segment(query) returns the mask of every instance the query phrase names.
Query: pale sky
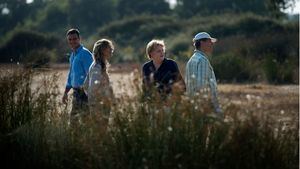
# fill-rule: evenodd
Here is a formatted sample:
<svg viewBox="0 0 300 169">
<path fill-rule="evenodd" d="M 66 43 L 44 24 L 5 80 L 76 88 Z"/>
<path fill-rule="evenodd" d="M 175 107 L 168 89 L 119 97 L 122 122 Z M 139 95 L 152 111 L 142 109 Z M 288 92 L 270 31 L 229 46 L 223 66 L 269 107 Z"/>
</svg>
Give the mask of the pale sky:
<svg viewBox="0 0 300 169">
<path fill-rule="evenodd" d="M 298 13 L 299 15 L 300 11 L 300 0 L 296 0 L 294 9 L 293 10 L 291 9 L 284 10 L 284 12 L 293 14 L 297 14 Z"/>
</svg>

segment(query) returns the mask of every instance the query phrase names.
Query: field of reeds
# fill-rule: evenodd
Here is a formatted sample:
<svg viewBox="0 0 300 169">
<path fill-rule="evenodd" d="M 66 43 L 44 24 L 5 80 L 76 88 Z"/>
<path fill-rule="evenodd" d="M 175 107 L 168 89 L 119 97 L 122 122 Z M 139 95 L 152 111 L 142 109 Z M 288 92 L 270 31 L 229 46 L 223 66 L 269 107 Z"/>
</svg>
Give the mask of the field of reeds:
<svg viewBox="0 0 300 169">
<path fill-rule="evenodd" d="M 41 70 L 26 70 L 15 67 L 1 67 L 0 80 L 0 140 L 1 168 L 103 168 L 112 169 L 122 168 L 166 169 L 170 168 L 227 169 L 295 169 L 299 167 L 299 85 L 293 85 L 278 86 L 263 84 L 219 84 L 219 97 L 225 117 L 221 119 L 213 115 L 206 97 L 189 98 L 182 95 L 175 95 L 163 101 L 158 98 L 143 99 L 141 91 L 139 67 L 134 65 L 132 69 L 125 69 L 129 65 L 120 65 L 111 68 L 111 78 L 116 99 L 112 107 L 109 127 L 104 129 L 96 118 L 87 117 L 75 126 L 69 126 L 69 111 L 70 105 L 64 105 L 60 102 L 67 72 L 65 68 L 60 68 Z"/>
</svg>

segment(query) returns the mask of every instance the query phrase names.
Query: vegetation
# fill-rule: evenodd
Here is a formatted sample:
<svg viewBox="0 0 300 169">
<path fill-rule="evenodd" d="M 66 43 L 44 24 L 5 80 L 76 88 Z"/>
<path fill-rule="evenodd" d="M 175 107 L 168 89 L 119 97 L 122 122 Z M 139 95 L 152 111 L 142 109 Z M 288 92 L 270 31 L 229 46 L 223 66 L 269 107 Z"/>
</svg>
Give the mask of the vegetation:
<svg viewBox="0 0 300 169">
<path fill-rule="evenodd" d="M 287 95 L 278 95 L 279 99 L 274 100 L 275 94 L 271 92 L 264 92 L 264 87 L 253 85 L 253 90 L 260 90 L 261 95 L 256 96 L 241 89 L 231 90 L 223 97 L 222 104 L 225 115 L 224 120 L 214 116 L 206 97 L 189 98 L 175 95 L 164 101 L 159 98 L 141 99 L 142 93 L 140 87 L 141 79 L 136 77 L 132 89 L 123 86 L 118 90 L 131 90 L 132 96 L 117 97 L 116 104 L 113 104 L 109 128 L 105 130 L 96 118 L 87 115 L 77 126 L 69 126 L 68 106 L 60 104 L 60 90 L 57 85 L 59 74 L 46 75 L 30 68 L 45 67 L 52 63 L 68 62 L 68 49 L 65 39 L 65 32 L 72 27 L 80 28 L 83 44 L 91 49 L 95 41 L 101 38 L 109 38 L 114 41 L 116 48 L 112 63 L 136 62 L 140 64 L 146 61 L 145 46 L 152 38 L 164 39 L 167 46 L 167 56 L 174 59 L 184 65 L 193 52 L 191 39 L 198 31 L 206 31 L 218 39 L 211 62 L 218 79 L 223 82 L 242 82 L 299 83 L 299 14 L 291 19 L 280 10 L 294 4 L 295 0 L 229 0 L 224 3 L 219 0 L 176 0 L 177 4 L 171 9 L 165 0 L 35 0 L 30 4 L 25 0 L 1 0 L 0 5 L 0 34 L 0 62 L 12 64 L 1 65 L 0 80 L 0 154 L 5 155 L 0 158 L 1 168 L 119 168 L 191 168 L 230 169 L 234 168 L 253 169 L 297 169 L 299 162 L 299 92 L 289 91 Z M 17 67 L 11 66 L 17 62 Z"/>
<path fill-rule="evenodd" d="M 0 8 L 2 12 L 0 16 L 0 22 L 4 23 L 0 30 L 4 36 L 0 36 L 0 62 L 24 64 L 28 67 L 37 67 L 46 66 L 50 63 L 67 62 L 69 49 L 64 38 L 66 30 L 72 27 L 80 28 L 83 44 L 91 50 L 95 41 L 104 37 L 112 39 L 116 46 L 115 54 L 112 59 L 112 63 L 135 62 L 142 63 L 146 61 L 145 52 L 145 45 L 153 38 L 165 39 L 167 46 L 167 56 L 172 58 L 184 64 L 192 54 L 193 50 L 191 39 L 197 32 L 204 31 L 208 32 L 219 40 L 215 47 L 215 51 L 211 59 L 218 79 L 222 82 L 266 82 L 278 84 L 285 83 L 299 83 L 299 58 L 299 32 L 298 15 L 291 19 L 280 10 L 294 5 L 295 0 L 247 0 L 243 1 L 237 0 L 224 1 L 214 0 L 176 0 L 177 4 L 172 9 L 165 0 L 138 0 L 127 1 L 123 0 L 90 0 L 86 1 L 80 0 L 35 0 L 31 3 L 26 3 L 26 0 L 0 1 Z M 234 67 L 227 63 L 227 57 L 229 63 L 233 63 Z"/>
<path fill-rule="evenodd" d="M 299 147 L 298 140 L 298 119 L 293 118 L 287 122 L 276 119 L 269 109 L 263 110 L 256 106 L 249 108 L 242 107 L 229 103 L 224 106 L 225 114 L 227 120 L 223 121 L 211 115 L 211 110 L 205 98 L 198 98 L 190 99 L 183 97 L 175 97 L 171 100 L 162 102 L 158 99 L 152 99 L 144 101 L 140 100 L 139 78 L 135 80 L 136 91 L 137 97 L 131 97 L 125 96 L 118 99 L 118 104 L 113 107 L 111 124 L 107 132 L 100 132 L 96 118 L 89 119 L 75 127 L 71 128 L 68 124 L 68 115 L 65 107 L 57 103 L 57 87 L 55 83 L 56 75 L 46 77 L 37 87 L 38 91 L 32 90 L 32 73 L 3 73 L 1 77 L 0 94 L 1 98 L 1 106 L 0 153 L 6 155 L 1 160 L 3 168 L 117 168 L 239 168 L 251 169 L 253 168 L 294 169 L 298 168 Z M 253 105 L 257 104 L 254 100 Z"/>
<path fill-rule="evenodd" d="M 210 33 L 219 40 L 215 47 L 215 51 L 211 59 L 218 79 L 225 82 L 266 81 L 272 83 L 298 83 L 299 80 L 297 70 L 298 70 L 299 54 L 298 48 L 299 40 L 295 38 L 298 34 L 298 24 L 293 22 L 289 23 L 284 23 L 277 20 L 250 14 L 246 14 L 238 16 L 230 14 L 219 16 L 210 16 L 202 18 L 194 18 L 183 20 L 179 23 L 174 17 L 168 16 L 150 16 L 146 15 L 115 22 L 112 23 L 99 29 L 97 37 L 106 37 L 114 40 L 118 46 L 116 56 L 113 58 L 114 62 L 135 61 L 143 62 L 147 60 L 145 56 L 145 44 L 153 38 L 160 38 L 165 40 L 167 45 L 167 56 L 185 63 L 192 54 L 193 48 L 191 39 L 197 32 L 205 30 Z M 269 58 L 279 66 L 274 67 L 274 75 L 270 71 L 271 67 L 266 66 L 267 59 Z M 137 34 L 134 33 L 141 32 Z"/>
<path fill-rule="evenodd" d="M 20 62 L 26 65 L 32 65 L 43 66 L 51 61 L 51 62 L 55 62 L 63 59 L 56 56 L 62 55 L 59 53 L 63 53 L 63 49 L 59 48 L 64 45 L 60 41 L 57 36 L 45 35 L 37 32 L 24 30 L 19 30 L 11 34 L 3 44 L 0 48 L 1 58 L 1 62 L 7 63 L 16 62 Z"/>
</svg>

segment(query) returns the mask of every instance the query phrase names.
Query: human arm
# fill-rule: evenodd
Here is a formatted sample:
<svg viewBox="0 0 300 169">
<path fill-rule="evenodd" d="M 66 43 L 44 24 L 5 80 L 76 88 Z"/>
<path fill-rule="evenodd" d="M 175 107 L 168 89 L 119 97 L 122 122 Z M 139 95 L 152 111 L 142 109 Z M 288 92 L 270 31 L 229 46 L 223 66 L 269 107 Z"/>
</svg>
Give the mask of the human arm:
<svg viewBox="0 0 300 169">
<path fill-rule="evenodd" d="M 212 67 L 210 67 L 210 76 L 209 80 L 210 84 L 210 88 L 212 101 L 215 111 L 217 114 L 222 115 L 223 113 L 222 109 L 220 107 L 218 99 L 217 84 L 214 72 L 213 71 Z"/>
<path fill-rule="evenodd" d="M 90 77 L 88 76 L 90 76 L 89 73 L 89 71 L 86 77 L 83 85 L 83 88 L 86 92 L 88 90 L 89 86 Z"/>
<path fill-rule="evenodd" d="M 83 69 L 86 75 L 87 74 L 88 74 L 90 67 L 93 61 L 93 57 L 91 53 L 88 51 L 87 50 L 81 58 L 81 62 L 83 67 Z"/>
<path fill-rule="evenodd" d="M 72 57 L 71 55 L 70 62 L 70 66 L 68 75 L 66 84 L 62 99 L 62 102 L 65 104 L 67 104 L 68 98 L 68 93 L 72 87 L 71 83 L 72 69 L 72 64 L 71 66 L 72 61 Z"/>
<path fill-rule="evenodd" d="M 174 80 L 175 82 L 172 87 L 173 89 L 171 90 L 177 92 L 182 93 L 186 91 L 186 85 L 184 80 L 182 76 L 178 66 L 176 62 L 175 63 L 175 80 Z"/>
</svg>

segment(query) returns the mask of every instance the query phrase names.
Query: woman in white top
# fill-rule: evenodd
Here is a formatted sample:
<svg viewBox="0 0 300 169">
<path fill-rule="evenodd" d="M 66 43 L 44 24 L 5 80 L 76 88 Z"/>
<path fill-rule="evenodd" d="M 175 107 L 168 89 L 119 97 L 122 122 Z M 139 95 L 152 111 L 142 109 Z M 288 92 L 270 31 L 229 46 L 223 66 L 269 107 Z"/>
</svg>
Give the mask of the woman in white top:
<svg viewBox="0 0 300 169">
<path fill-rule="evenodd" d="M 91 114 L 96 116 L 96 120 L 100 120 L 101 126 L 106 128 L 110 114 L 111 105 L 114 98 L 113 91 L 110 82 L 109 76 L 107 71 L 109 58 L 111 57 L 114 49 L 114 47 L 111 41 L 106 39 L 102 39 L 97 41 L 94 45 L 93 50 L 93 62 L 90 67 L 84 86 L 88 96 L 89 107 Z"/>
</svg>

